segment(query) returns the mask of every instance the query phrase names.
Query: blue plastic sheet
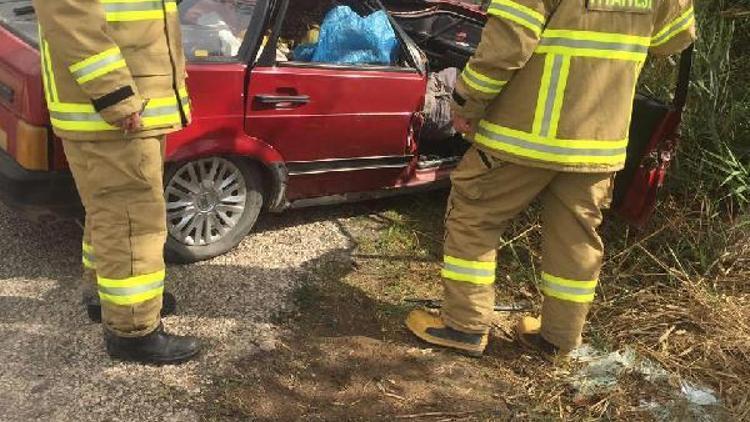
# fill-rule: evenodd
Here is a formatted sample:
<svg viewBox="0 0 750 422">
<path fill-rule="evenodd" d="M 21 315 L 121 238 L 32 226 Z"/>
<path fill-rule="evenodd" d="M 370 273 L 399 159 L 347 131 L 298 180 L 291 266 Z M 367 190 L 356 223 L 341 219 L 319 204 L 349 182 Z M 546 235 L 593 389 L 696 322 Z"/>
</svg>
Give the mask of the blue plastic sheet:
<svg viewBox="0 0 750 422">
<path fill-rule="evenodd" d="M 380 11 L 373 13 L 366 17 L 361 16 L 347 6 L 337 6 L 327 13 L 321 26 L 320 38 L 317 44 L 308 44 L 297 47 L 294 51 L 294 59 L 298 61 L 306 61 L 341 64 L 366 64 L 389 65 L 395 62 L 399 43 L 385 11 Z"/>
</svg>

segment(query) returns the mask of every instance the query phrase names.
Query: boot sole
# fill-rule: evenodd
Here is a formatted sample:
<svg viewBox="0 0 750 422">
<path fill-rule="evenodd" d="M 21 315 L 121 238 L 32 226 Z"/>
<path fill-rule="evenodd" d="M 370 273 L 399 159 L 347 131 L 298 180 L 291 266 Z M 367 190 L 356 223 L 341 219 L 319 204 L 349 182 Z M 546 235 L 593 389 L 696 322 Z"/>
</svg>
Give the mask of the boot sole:
<svg viewBox="0 0 750 422">
<path fill-rule="evenodd" d="M 151 365 L 178 365 L 191 360 L 200 354 L 200 351 L 195 352 L 174 358 L 150 357 L 152 358 L 135 357 L 131 355 L 126 355 L 115 353 L 108 353 L 110 358 L 121 361 L 146 364 Z"/>
<path fill-rule="evenodd" d="M 483 357 L 484 352 L 480 351 L 464 349 L 459 347 L 437 343 L 434 337 L 430 336 L 423 335 L 420 331 L 410 325 L 407 320 L 406 325 L 410 332 L 418 338 L 431 346 L 436 346 L 448 350 L 473 358 L 479 358 Z"/>
<path fill-rule="evenodd" d="M 184 363 L 199 355 L 201 351 L 199 350 L 194 351 L 181 356 L 169 358 L 155 357 L 146 358 L 133 356 L 133 355 L 111 352 L 108 350 L 108 355 L 113 359 L 122 361 L 139 363 L 143 364 L 164 365 L 173 365 Z"/>
</svg>

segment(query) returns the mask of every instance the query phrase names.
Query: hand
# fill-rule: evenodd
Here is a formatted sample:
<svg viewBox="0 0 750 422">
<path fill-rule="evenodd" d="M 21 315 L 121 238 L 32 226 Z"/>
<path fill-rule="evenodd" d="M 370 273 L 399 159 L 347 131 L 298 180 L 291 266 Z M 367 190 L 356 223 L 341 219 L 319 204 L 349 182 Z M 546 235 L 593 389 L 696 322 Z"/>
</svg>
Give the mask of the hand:
<svg viewBox="0 0 750 422">
<path fill-rule="evenodd" d="M 454 114 L 453 117 L 453 124 L 454 128 L 457 132 L 462 134 L 467 133 L 471 131 L 473 126 L 473 122 L 469 119 L 462 117 L 458 115 Z"/>
<path fill-rule="evenodd" d="M 138 130 L 142 128 L 143 124 L 142 123 L 142 119 L 140 113 L 134 113 L 121 121 L 118 125 L 125 133 L 133 132 Z"/>
</svg>

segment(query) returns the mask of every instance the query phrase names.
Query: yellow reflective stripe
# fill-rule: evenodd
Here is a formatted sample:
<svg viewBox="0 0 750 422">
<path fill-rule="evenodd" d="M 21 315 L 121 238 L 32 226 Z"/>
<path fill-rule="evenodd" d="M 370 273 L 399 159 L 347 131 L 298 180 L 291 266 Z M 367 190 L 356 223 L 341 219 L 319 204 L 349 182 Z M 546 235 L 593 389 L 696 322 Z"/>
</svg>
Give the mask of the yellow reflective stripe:
<svg viewBox="0 0 750 422">
<path fill-rule="evenodd" d="M 82 246 L 82 260 L 83 266 L 90 269 L 96 269 L 94 251 L 93 247 L 89 244 L 83 241 Z"/>
<path fill-rule="evenodd" d="M 493 79 L 478 72 L 472 69 L 470 65 L 467 65 L 461 75 L 462 79 L 468 86 L 477 91 L 489 94 L 497 94 L 501 92 L 503 87 L 506 83 L 506 81 Z"/>
<path fill-rule="evenodd" d="M 521 4 L 508 0 L 493 0 L 488 9 L 487 13 L 493 16 L 506 19 L 516 23 L 532 31 L 536 36 L 540 35 L 546 23 L 546 19 L 544 15 L 535 10 Z"/>
<path fill-rule="evenodd" d="M 560 120 L 563 102 L 564 102 L 565 92 L 567 85 L 570 69 L 571 60 L 569 56 L 563 56 L 562 61 L 562 67 L 560 70 L 560 76 L 556 92 L 554 93 L 555 97 L 553 107 L 551 114 L 551 119 L 548 136 L 556 139 Z"/>
<path fill-rule="evenodd" d="M 103 121 L 99 122 L 69 121 L 55 118 L 51 118 L 50 120 L 53 127 L 61 130 L 75 132 L 87 132 L 110 131 L 120 130 L 120 129 Z"/>
<path fill-rule="evenodd" d="M 470 261 L 446 255 L 444 257 L 444 266 L 441 272 L 442 277 L 447 279 L 481 285 L 488 285 L 494 283 L 495 279 L 496 262 Z"/>
<path fill-rule="evenodd" d="M 476 269 L 491 270 L 495 270 L 497 265 L 496 262 L 476 261 L 470 261 L 446 255 L 444 257 L 444 263 L 450 264 L 466 268 Z"/>
<path fill-rule="evenodd" d="M 52 101 L 58 101 L 59 99 L 55 76 L 50 53 L 49 48 L 49 44 L 45 41 L 43 41 L 44 46 L 45 62 L 49 72 L 49 86 L 51 91 L 50 94 Z"/>
<path fill-rule="evenodd" d="M 636 36 L 625 34 L 585 31 L 550 29 L 544 31 L 539 45 L 535 51 L 537 53 L 545 53 L 584 57 L 637 61 L 645 61 L 651 41 L 649 37 Z"/>
<path fill-rule="evenodd" d="M 98 276 L 98 285 L 103 287 L 116 288 L 126 288 L 137 287 L 150 284 L 157 281 L 163 281 L 166 275 L 165 269 L 152 273 L 120 279 L 114 279 Z"/>
<path fill-rule="evenodd" d="M 475 142 L 493 149 L 522 157 L 559 164 L 619 164 L 625 161 L 628 139 L 618 141 L 596 140 L 569 140 L 554 138 L 549 138 L 496 125 L 482 120 L 474 138 Z"/>
<path fill-rule="evenodd" d="M 567 80 L 569 75 L 570 63 L 570 56 L 554 55 L 549 54 L 545 58 L 545 64 L 535 114 L 535 118 L 533 124 L 532 133 L 548 138 L 556 138 Z"/>
<path fill-rule="evenodd" d="M 84 256 L 83 255 L 82 262 L 83 266 L 88 269 L 96 269 L 96 266 L 93 260 L 92 262 L 88 257 Z"/>
<path fill-rule="evenodd" d="M 465 274 L 458 273 L 450 270 L 443 269 L 441 273 L 442 277 L 451 280 L 457 281 L 466 282 L 479 285 L 492 285 L 495 281 L 495 276 L 480 276 Z"/>
<path fill-rule="evenodd" d="M 690 28 L 695 22 L 694 8 L 692 6 L 677 18 L 668 24 L 662 29 L 651 39 L 651 47 L 657 47 L 666 43 L 684 31 Z"/>
<path fill-rule="evenodd" d="M 542 284 L 541 288 L 544 294 L 550 296 L 563 300 L 580 303 L 589 303 L 593 301 L 595 296 L 595 290 L 598 284 L 598 280 L 584 281 L 572 280 L 559 277 L 546 273 L 542 273 Z"/>
<path fill-rule="evenodd" d="M 554 29 L 545 29 L 543 36 L 545 38 L 563 38 L 572 40 L 587 41 L 596 41 L 617 44 L 627 44 L 638 45 L 648 47 L 651 42 L 651 38 L 647 37 L 616 33 L 610 33 L 594 31 L 568 30 Z"/>
<path fill-rule="evenodd" d="M 165 270 L 161 270 L 153 273 L 121 279 L 111 279 L 99 276 L 97 279 L 99 290 L 99 295 L 101 300 L 120 305 L 130 305 L 140 303 L 158 296 L 162 294 L 164 289 Z"/>
<path fill-rule="evenodd" d="M 542 77 L 537 100 L 537 104 L 535 112 L 535 118 L 533 124 L 532 133 L 539 135 L 541 131 L 542 122 L 549 93 L 549 88 L 551 81 L 553 64 L 556 56 L 550 54 L 545 56 L 545 60 Z"/>
<path fill-rule="evenodd" d="M 142 121 L 145 128 L 153 127 L 166 126 L 170 125 L 179 124 L 182 122 L 181 115 L 178 113 L 168 115 L 149 117 L 143 117 Z"/>
<path fill-rule="evenodd" d="M 98 69 L 92 72 L 85 76 L 81 77 L 76 80 L 79 84 L 82 84 L 100 77 L 112 72 L 118 69 L 127 67 L 126 63 L 124 59 L 119 59 L 121 60 L 116 61 Z"/>
<path fill-rule="evenodd" d="M 124 296 L 108 294 L 108 293 L 99 292 L 99 296 L 102 301 L 104 301 L 123 306 L 139 304 L 162 295 L 164 291 L 163 283 L 161 286 L 142 292 L 135 294 Z"/>
<path fill-rule="evenodd" d="M 583 57 L 619 60 L 636 61 L 640 62 L 645 61 L 648 53 L 639 53 L 619 51 L 612 51 L 574 48 L 570 47 L 552 46 L 545 46 L 541 45 L 534 51 L 537 53 L 547 53 Z"/>
<path fill-rule="evenodd" d="M 110 22 L 120 22 L 164 19 L 165 15 L 165 11 L 169 13 L 177 12 L 178 8 L 176 2 L 172 0 L 162 2 L 162 0 L 101 0 L 104 5 L 105 9 L 106 20 Z"/>
<path fill-rule="evenodd" d="M 106 122 L 91 104 L 65 103 L 50 103 L 49 107 L 51 124 L 56 128 L 67 131 L 76 131 L 83 132 L 120 130 Z M 150 128 L 173 125 L 183 123 L 178 107 L 178 99 L 174 96 L 151 99 L 142 114 L 144 128 Z"/>
<path fill-rule="evenodd" d="M 74 73 L 111 56 L 121 55 L 120 48 L 116 46 L 109 49 L 74 64 L 69 67 L 70 72 Z"/>
</svg>

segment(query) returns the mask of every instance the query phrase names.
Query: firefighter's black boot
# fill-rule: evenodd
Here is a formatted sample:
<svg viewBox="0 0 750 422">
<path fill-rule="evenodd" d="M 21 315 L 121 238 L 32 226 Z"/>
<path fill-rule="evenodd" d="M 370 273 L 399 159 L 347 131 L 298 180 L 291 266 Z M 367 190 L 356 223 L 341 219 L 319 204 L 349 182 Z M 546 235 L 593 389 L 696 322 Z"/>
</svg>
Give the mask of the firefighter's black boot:
<svg viewBox="0 0 750 422">
<path fill-rule="evenodd" d="M 85 295 L 83 298 L 83 304 L 85 305 L 88 316 L 91 321 L 97 323 L 101 323 L 102 319 L 101 314 L 101 306 L 100 299 L 96 293 L 92 295 Z M 163 292 L 163 300 L 161 312 L 161 316 L 163 317 L 174 314 L 176 310 L 176 299 L 174 295 L 168 292 Z"/>
<path fill-rule="evenodd" d="M 406 323 L 407 328 L 415 335 L 422 340 L 431 344 L 452 349 L 458 351 L 463 354 L 473 357 L 481 357 L 487 345 L 488 339 L 488 334 L 477 334 L 465 333 L 446 326 L 443 322 L 441 318 L 426 311 L 419 309 L 413 311 L 407 316 Z"/>
<path fill-rule="evenodd" d="M 559 364 L 569 361 L 570 350 L 562 350 L 545 339 L 541 334 L 541 321 L 539 318 L 527 317 L 523 317 L 518 323 L 515 330 L 517 341 L 524 347 L 529 350 L 537 353 L 543 358 L 549 362 L 555 364 Z"/>
<path fill-rule="evenodd" d="M 178 364 L 189 360 L 197 355 L 200 351 L 200 343 L 197 338 L 188 336 L 178 336 L 165 333 L 161 323 L 156 330 L 146 336 L 130 338 L 118 336 L 105 328 L 104 333 L 107 351 L 110 357 L 127 361 L 155 364 Z"/>
</svg>

